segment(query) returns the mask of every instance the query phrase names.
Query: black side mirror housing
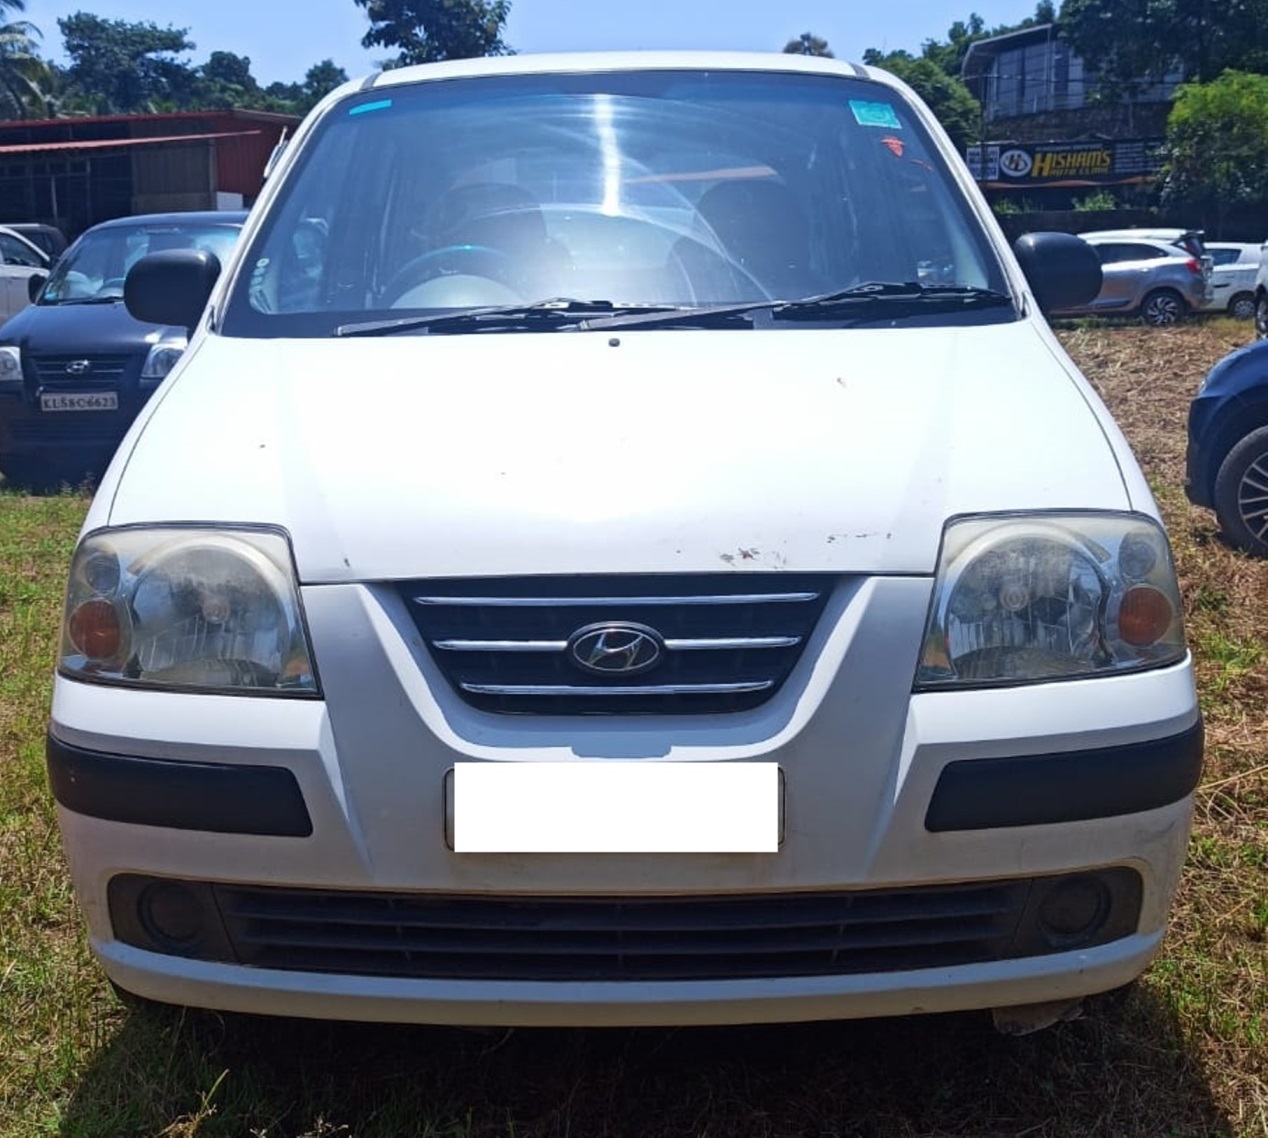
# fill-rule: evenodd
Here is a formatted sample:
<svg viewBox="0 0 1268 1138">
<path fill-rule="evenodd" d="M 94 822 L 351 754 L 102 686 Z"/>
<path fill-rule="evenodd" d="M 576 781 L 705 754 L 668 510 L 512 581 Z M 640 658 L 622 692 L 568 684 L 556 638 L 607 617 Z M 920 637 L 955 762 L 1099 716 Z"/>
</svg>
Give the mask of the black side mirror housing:
<svg viewBox="0 0 1268 1138">
<path fill-rule="evenodd" d="M 31 275 L 28 279 L 28 296 L 30 301 L 34 303 L 48 278 L 48 274 L 38 272 Z"/>
<path fill-rule="evenodd" d="M 129 314 L 142 322 L 183 327 L 192 333 L 198 323 L 221 270 L 219 259 L 208 251 L 191 249 L 175 249 L 149 254 L 136 262 L 126 276 L 124 286 L 124 302 Z"/>
<path fill-rule="evenodd" d="M 1039 305 L 1044 313 L 1085 305 L 1097 296 L 1102 286 L 1102 270 L 1100 260 L 1092 246 L 1075 235 L 1061 232 L 1038 232 L 1021 235 L 1014 244 L 1014 251 Z"/>
</svg>

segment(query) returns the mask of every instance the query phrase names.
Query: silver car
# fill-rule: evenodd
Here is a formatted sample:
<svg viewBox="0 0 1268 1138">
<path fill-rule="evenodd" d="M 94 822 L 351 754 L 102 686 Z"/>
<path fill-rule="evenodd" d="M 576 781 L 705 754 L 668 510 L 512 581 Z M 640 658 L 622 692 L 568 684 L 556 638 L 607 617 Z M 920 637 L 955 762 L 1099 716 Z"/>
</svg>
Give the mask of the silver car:
<svg viewBox="0 0 1268 1138">
<path fill-rule="evenodd" d="M 1137 315 L 1147 324 L 1157 327 L 1172 326 L 1191 311 L 1205 307 L 1211 294 L 1209 256 L 1198 256 L 1186 248 L 1159 237 L 1137 236 L 1126 230 L 1123 235 L 1104 233 L 1086 233 L 1079 235 L 1095 248 L 1102 262 L 1103 284 L 1100 293 L 1089 304 L 1076 309 L 1063 310 L 1053 315 Z"/>
<path fill-rule="evenodd" d="M 1249 320 L 1255 316 L 1255 282 L 1260 259 L 1260 244 L 1227 242 L 1223 243 L 1207 243 L 1206 248 L 1214 260 L 1211 298 L 1205 307 L 1209 310 L 1225 312 L 1236 319 Z"/>
</svg>

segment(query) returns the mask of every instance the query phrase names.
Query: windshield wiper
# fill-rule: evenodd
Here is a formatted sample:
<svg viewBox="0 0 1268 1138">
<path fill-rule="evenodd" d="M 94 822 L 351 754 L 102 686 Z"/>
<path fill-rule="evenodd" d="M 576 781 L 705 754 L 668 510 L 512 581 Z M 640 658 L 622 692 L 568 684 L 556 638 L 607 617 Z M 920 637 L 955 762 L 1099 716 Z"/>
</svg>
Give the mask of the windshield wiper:
<svg viewBox="0 0 1268 1138">
<path fill-rule="evenodd" d="M 1007 294 L 986 288 L 952 285 L 924 285 L 914 282 L 870 282 L 839 291 L 771 306 L 772 320 L 831 320 L 845 315 L 853 322 L 867 322 L 932 312 L 949 313 L 1014 305 L 1014 299 Z"/>
<path fill-rule="evenodd" d="M 51 301 L 42 301 L 40 306 L 81 306 L 123 303 L 124 298 L 121 294 L 117 296 L 105 296 L 85 298 L 75 298 Z"/>
<path fill-rule="evenodd" d="M 691 308 L 682 308 L 649 314 L 617 315 L 607 318 L 587 319 L 582 326 L 588 331 L 635 327 L 656 328 L 675 326 L 722 327 L 742 321 L 742 326 L 751 327 L 750 315 L 767 311 L 774 320 L 832 321 L 847 315 L 853 324 L 932 312 L 950 312 L 1013 305 L 1013 297 L 992 290 L 966 286 L 927 286 L 912 282 L 871 282 L 835 292 L 791 300 L 780 299 Z"/>
<path fill-rule="evenodd" d="M 620 304 L 607 300 L 586 301 L 569 298 L 554 298 L 534 303 L 494 306 L 422 316 L 340 325 L 333 333 L 339 337 L 377 336 L 418 331 L 441 333 L 461 331 L 542 331 L 579 326 L 589 317 L 608 317 L 633 313 L 644 315 L 680 311 L 673 306 L 652 303 L 640 304 Z"/>
</svg>

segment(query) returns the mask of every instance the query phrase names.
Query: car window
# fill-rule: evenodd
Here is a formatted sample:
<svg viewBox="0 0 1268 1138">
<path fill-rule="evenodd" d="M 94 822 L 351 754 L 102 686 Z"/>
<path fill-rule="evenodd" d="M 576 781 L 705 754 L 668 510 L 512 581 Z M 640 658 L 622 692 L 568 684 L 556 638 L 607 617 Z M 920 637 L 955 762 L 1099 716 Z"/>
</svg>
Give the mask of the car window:
<svg viewBox="0 0 1268 1138">
<path fill-rule="evenodd" d="M 1008 289 L 999 265 L 941 157 L 899 92 L 871 82 L 819 76 L 648 71 L 637 73 L 473 78 L 388 88 L 353 97 L 325 116 L 283 185 L 234 287 L 223 330 L 230 335 L 327 335 L 347 320 L 563 297 L 627 304 L 704 305 L 817 295 L 865 282 L 894 280 Z"/>
<path fill-rule="evenodd" d="M 1240 251 L 1235 249 L 1221 249 L 1208 247 L 1208 250 L 1213 259 L 1215 265 L 1220 266 L 1232 264 L 1238 260 L 1240 255 Z"/>
<path fill-rule="evenodd" d="M 214 254 L 223 262 L 228 258 L 238 237 L 239 226 L 214 222 L 170 222 L 148 221 L 132 225 L 112 225 L 88 231 L 71 248 L 57 264 L 39 300 L 41 305 L 103 300 L 122 297 L 124 280 L 130 267 L 149 253 L 172 249 L 203 249 Z"/>
<path fill-rule="evenodd" d="M 45 264 L 33 250 L 9 234 L 0 233 L 0 254 L 5 264 L 41 269 L 46 268 Z"/>
</svg>

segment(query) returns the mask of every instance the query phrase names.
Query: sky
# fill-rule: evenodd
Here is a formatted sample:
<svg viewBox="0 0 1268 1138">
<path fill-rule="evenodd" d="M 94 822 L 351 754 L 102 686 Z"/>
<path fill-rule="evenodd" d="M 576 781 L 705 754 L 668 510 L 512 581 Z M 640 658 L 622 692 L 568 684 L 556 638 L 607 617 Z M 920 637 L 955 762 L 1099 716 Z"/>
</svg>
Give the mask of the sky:
<svg viewBox="0 0 1268 1138">
<path fill-rule="evenodd" d="M 988 27 L 1018 22 L 1034 13 L 1034 0 L 628 0 L 514 0 L 503 39 L 518 52 L 624 49 L 673 49 L 778 50 L 806 30 L 825 38 L 837 57 L 857 61 L 868 47 L 917 51 L 925 39 L 944 39 L 951 24 L 977 11 Z M 251 59 L 252 73 L 262 84 L 301 81 L 309 66 L 330 57 L 353 77 L 375 70 L 376 61 L 391 53 L 365 51 L 358 42 L 368 27 L 364 11 L 351 0 L 164 0 L 26 0 L 25 17 L 44 34 L 42 55 L 65 63 L 57 19 L 84 10 L 100 17 L 186 28 L 197 49 L 186 60 L 200 64 L 215 50 L 231 51 Z"/>
</svg>

